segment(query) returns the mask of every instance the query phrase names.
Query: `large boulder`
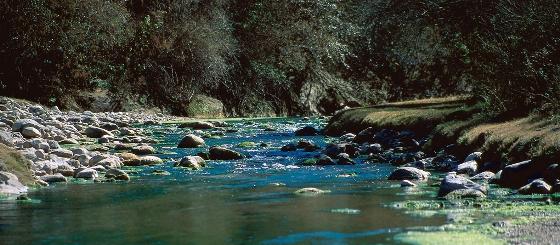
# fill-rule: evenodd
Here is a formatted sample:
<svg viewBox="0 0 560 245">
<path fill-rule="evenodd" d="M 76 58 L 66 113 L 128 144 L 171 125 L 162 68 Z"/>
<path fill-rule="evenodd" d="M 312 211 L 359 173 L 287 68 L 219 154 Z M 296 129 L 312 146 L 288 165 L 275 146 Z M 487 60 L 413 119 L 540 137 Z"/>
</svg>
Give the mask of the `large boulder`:
<svg viewBox="0 0 560 245">
<path fill-rule="evenodd" d="M 22 129 L 21 134 L 26 138 L 41 138 L 42 136 L 42 135 L 41 131 L 40 131 L 34 127 L 26 127 Z"/>
<path fill-rule="evenodd" d="M 502 169 L 499 180 L 497 182 L 500 186 L 510 188 L 519 188 L 527 184 L 529 180 L 539 178 L 546 168 L 543 164 L 530 160 L 528 161 L 521 162 L 509 165 Z"/>
<path fill-rule="evenodd" d="M 390 175 L 388 179 L 391 180 L 417 180 L 424 181 L 428 179 L 430 174 L 431 173 L 412 167 L 400 167 L 393 171 L 391 175 Z"/>
<path fill-rule="evenodd" d="M 178 148 L 196 148 L 205 145 L 205 141 L 202 138 L 192 134 L 188 134 L 190 135 L 187 135 L 182 139 L 178 145 Z"/>
<path fill-rule="evenodd" d="M 440 188 L 438 194 L 440 197 L 444 197 L 449 193 L 455 190 L 466 189 L 471 189 L 479 191 L 486 194 L 487 190 L 486 187 L 476 183 L 462 176 L 458 175 L 454 172 L 449 172 L 445 177 L 440 184 Z"/>
<path fill-rule="evenodd" d="M 15 195 L 25 193 L 27 192 L 28 188 L 21 183 L 16 175 L 12 174 L 12 173 L 0 171 L 0 193 L 5 194 L 10 194 Z"/>
<path fill-rule="evenodd" d="M 201 169 L 206 166 L 205 160 L 202 158 L 198 156 L 187 156 L 183 158 L 182 159 L 174 165 L 177 167 L 184 167 L 198 170 Z"/>
<path fill-rule="evenodd" d="M 238 152 L 228 149 L 221 147 L 211 147 L 209 151 L 209 156 L 211 160 L 234 160 L 243 159 L 244 157 L 243 155 Z"/>
<path fill-rule="evenodd" d="M 214 98 L 202 95 L 195 95 L 191 100 L 186 108 L 186 112 L 187 116 L 195 118 L 220 118 L 224 117 L 224 107 L 221 101 Z"/>
<path fill-rule="evenodd" d="M 94 138 L 100 138 L 106 135 L 111 136 L 113 136 L 113 134 L 109 131 L 102 128 L 91 126 L 87 128 L 86 128 L 84 132 L 87 137 Z"/>
</svg>

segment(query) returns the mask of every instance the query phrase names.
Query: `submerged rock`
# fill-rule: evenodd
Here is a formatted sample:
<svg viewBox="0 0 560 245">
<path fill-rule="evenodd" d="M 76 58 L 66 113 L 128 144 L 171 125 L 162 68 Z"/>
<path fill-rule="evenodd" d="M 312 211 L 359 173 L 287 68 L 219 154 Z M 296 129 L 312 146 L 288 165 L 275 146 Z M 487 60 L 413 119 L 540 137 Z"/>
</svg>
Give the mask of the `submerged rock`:
<svg viewBox="0 0 560 245">
<path fill-rule="evenodd" d="M 130 180 L 130 176 L 125 172 L 121 170 L 117 169 L 110 169 L 106 172 L 105 177 L 108 178 L 112 178 L 116 180 L 128 181 Z"/>
<path fill-rule="evenodd" d="M 243 155 L 238 152 L 228 149 L 221 147 L 211 147 L 209 151 L 209 158 L 212 160 L 234 160 L 243 159 L 244 157 Z"/>
<path fill-rule="evenodd" d="M 392 172 L 388 179 L 391 180 L 417 180 L 424 181 L 428 179 L 430 174 L 431 173 L 412 167 L 401 167 Z"/>
<path fill-rule="evenodd" d="M 476 183 L 466 178 L 456 174 L 455 172 L 449 172 L 442 181 L 439 189 L 438 196 L 442 197 L 455 190 L 466 189 L 471 189 L 479 191 L 485 194 L 487 190 L 486 187 Z"/>
<path fill-rule="evenodd" d="M 450 192 L 451 193 L 446 194 L 444 198 L 449 199 L 457 199 L 472 198 L 476 199 L 485 198 L 486 196 L 484 193 L 478 190 L 474 189 L 458 189 Z"/>
<path fill-rule="evenodd" d="M 178 148 L 197 148 L 202 146 L 206 144 L 205 143 L 204 139 L 193 134 L 189 134 L 184 137 L 178 145 Z"/>
<path fill-rule="evenodd" d="M 315 136 L 319 134 L 319 131 L 315 128 L 311 126 L 305 126 L 305 127 L 296 131 L 295 134 L 297 136 Z"/>
<path fill-rule="evenodd" d="M 322 189 L 307 187 L 309 188 L 303 188 L 296 191 L 294 193 L 298 195 L 305 195 L 310 196 L 322 194 L 331 192 L 328 190 L 320 190 Z"/>
</svg>

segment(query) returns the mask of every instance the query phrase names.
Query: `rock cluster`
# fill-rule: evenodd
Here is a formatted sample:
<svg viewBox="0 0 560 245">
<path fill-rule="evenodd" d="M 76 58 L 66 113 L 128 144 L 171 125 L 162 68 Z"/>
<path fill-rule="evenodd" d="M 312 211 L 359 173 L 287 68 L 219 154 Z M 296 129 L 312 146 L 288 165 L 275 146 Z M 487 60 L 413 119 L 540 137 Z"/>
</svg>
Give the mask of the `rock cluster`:
<svg viewBox="0 0 560 245">
<path fill-rule="evenodd" d="M 127 173 L 118 169 L 126 165 L 147 165 L 164 163 L 161 159 L 154 156 L 146 156 L 157 152 L 150 144 L 156 142 L 146 135 L 139 129 L 131 127 L 135 124 L 148 124 L 172 119 L 161 114 L 147 114 L 116 112 L 98 113 L 88 112 L 64 112 L 55 107 L 49 108 L 22 101 L 0 97 L 0 143 L 14 149 L 31 162 L 30 169 L 37 182 L 42 184 L 49 183 L 66 182 L 70 178 L 96 179 L 100 177 L 100 172 L 105 173 L 104 177 L 119 180 L 130 180 Z M 0 192 L 16 194 L 27 190 L 12 173 L 0 172 Z M 133 153 L 115 154 L 107 153 L 110 149 L 131 152 Z"/>
</svg>

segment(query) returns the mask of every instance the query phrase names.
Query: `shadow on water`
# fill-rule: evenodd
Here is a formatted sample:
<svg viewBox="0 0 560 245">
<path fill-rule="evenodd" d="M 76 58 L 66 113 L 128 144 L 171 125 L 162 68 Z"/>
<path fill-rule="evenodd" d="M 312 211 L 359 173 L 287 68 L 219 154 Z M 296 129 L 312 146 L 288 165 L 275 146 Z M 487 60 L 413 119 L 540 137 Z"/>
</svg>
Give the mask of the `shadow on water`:
<svg viewBox="0 0 560 245">
<path fill-rule="evenodd" d="M 403 190 L 393 183 L 385 181 L 393 167 L 386 165 L 361 164 L 354 166 L 317 167 L 302 167 L 295 165 L 299 160 L 317 153 L 294 152 L 290 153 L 279 152 L 278 148 L 289 142 L 298 142 L 292 132 L 303 123 L 289 120 L 264 121 L 280 130 L 268 133 L 260 128 L 261 122 L 249 125 L 244 122 L 229 123 L 241 131 L 220 138 L 207 140 L 207 145 L 227 145 L 250 155 L 248 160 L 233 162 L 210 162 L 209 167 L 201 171 L 190 171 L 173 168 L 170 162 L 160 166 L 133 169 L 138 172 L 130 183 L 81 184 L 77 183 L 56 185 L 29 193 L 33 202 L 18 202 L 0 201 L 0 241 L 4 244 L 228 244 L 342 244 L 389 243 L 394 233 L 413 227 L 441 225 L 445 217 L 415 217 L 385 206 L 391 202 L 423 198 L 430 194 L 398 195 Z M 176 150 L 175 145 L 187 131 L 171 126 L 153 128 L 164 141 L 158 146 L 163 153 L 160 157 L 175 158 L 196 153 L 204 149 Z M 294 195 L 294 191 L 303 187 L 315 187 L 332 192 L 322 195 L 310 197 Z M 236 148 L 237 143 L 246 141 L 269 143 L 270 147 Z M 154 169 L 162 169 L 172 173 L 167 176 L 151 175 Z M 323 137 L 307 137 L 320 145 L 327 144 Z"/>
</svg>

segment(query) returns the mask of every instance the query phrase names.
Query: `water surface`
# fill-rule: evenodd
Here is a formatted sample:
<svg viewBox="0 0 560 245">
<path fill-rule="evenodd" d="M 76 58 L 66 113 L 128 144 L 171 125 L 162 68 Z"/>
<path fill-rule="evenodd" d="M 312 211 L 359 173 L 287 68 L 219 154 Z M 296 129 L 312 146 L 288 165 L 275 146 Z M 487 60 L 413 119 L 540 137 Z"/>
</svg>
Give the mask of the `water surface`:
<svg viewBox="0 0 560 245">
<path fill-rule="evenodd" d="M 87 181 L 56 185 L 31 192 L 32 202 L 0 201 L 0 244 L 311 244 L 355 244 L 396 243 L 391 239 L 395 234 L 412 228 L 441 225 L 446 220 L 443 216 L 422 217 L 412 216 L 389 206 L 392 202 L 431 198 L 432 193 L 402 189 L 398 183 L 386 181 L 387 177 L 394 168 L 387 164 L 359 164 L 355 166 L 330 166 L 326 167 L 298 166 L 298 162 L 317 153 L 295 152 L 281 152 L 278 147 L 305 138 L 323 146 L 330 140 L 323 137 L 295 137 L 293 131 L 305 125 L 322 126 L 320 121 L 303 122 L 298 119 L 277 119 L 252 122 L 242 121 L 230 122 L 231 128 L 240 129 L 235 133 L 228 133 L 219 139 L 206 139 L 208 146 L 220 145 L 236 149 L 252 157 L 241 161 L 212 161 L 208 163 L 209 167 L 201 171 L 190 171 L 172 167 L 172 160 L 196 153 L 204 149 L 176 149 L 176 144 L 189 129 L 178 129 L 174 125 L 150 127 L 156 137 L 163 142 L 156 147 L 162 152 L 159 156 L 168 160 L 166 165 L 128 169 L 136 172 L 129 183 L 92 183 Z M 312 197 L 294 195 L 294 191 L 304 187 L 315 187 L 332 192 Z M 238 143 L 247 141 L 270 144 L 268 147 L 238 148 Z M 170 172 L 168 176 L 153 175 L 152 171 L 158 169 Z M 279 129 L 273 132 L 263 130 L 265 124 Z"/>
</svg>

